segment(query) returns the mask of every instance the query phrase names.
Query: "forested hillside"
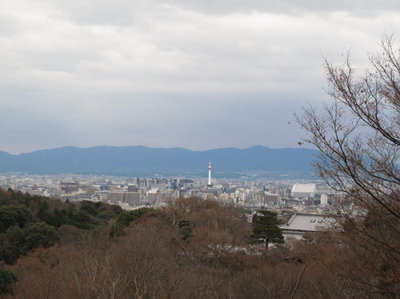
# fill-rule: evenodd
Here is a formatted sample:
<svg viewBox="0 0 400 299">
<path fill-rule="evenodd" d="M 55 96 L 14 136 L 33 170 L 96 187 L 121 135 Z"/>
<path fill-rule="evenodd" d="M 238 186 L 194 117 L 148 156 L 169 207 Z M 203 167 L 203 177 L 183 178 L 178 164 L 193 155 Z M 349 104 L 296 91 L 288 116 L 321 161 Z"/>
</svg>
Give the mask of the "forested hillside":
<svg viewBox="0 0 400 299">
<path fill-rule="evenodd" d="M 225 297 L 236 298 L 294 297 L 301 298 L 356 298 L 393 296 L 399 292 L 399 270 L 379 259 L 371 246 L 357 232 L 357 228 L 368 224 L 369 219 L 345 224 L 341 229 L 309 235 L 302 241 L 290 242 L 268 249 L 263 244 L 257 245 L 250 239 L 254 231 L 242 210 L 210 201 L 195 198 L 181 199 L 162 209 L 144 209 L 128 212 L 114 206 L 100 203 L 82 202 L 78 204 L 59 201 L 2 190 L 0 194 L 1 244 L 1 264 L 7 264 L 0 267 L 0 291 L 11 298 L 217 298 Z"/>
<path fill-rule="evenodd" d="M 97 230 L 107 226 L 110 221 L 122 213 L 122 209 L 118 206 L 114 206 L 102 203 L 96 203 L 85 201 L 78 203 L 63 202 L 40 196 L 33 196 L 10 190 L 6 191 L 0 189 L 0 260 L 8 264 L 12 264 L 16 262 L 19 257 L 38 247 L 43 247 L 47 248 L 56 244 L 72 234 L 78 234 L 86 230 Z"/>
</svg>

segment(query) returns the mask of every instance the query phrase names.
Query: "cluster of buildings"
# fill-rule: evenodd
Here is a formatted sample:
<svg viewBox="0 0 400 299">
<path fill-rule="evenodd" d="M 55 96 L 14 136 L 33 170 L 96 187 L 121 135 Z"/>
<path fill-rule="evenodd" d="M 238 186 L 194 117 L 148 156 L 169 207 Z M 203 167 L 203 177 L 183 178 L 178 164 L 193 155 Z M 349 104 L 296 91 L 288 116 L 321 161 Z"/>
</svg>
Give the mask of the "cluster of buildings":
<svg viewBox="0 0 400 299">
<path fill-rule="evenodd" d="M 67 175 L 30 175 L 14 174 L 0 175 L 0 187 L 5 189 L 9 188 L 33 195 L 46 196 L 63 200 L 77 201 L 88 200 L 116 204 L 127 210 L 143 207 L 156 207 L 165 206 L 169 203 L 179 198 L 199 197 L 205 199 L 216 200 L 224 204 L 228 204 L 244 208 L 248 214 L 250 220 L 253 213 L 260 209 L 268 209 L 277 211 L 282 223 L 281 228 L 285 237 L 299 239 L 307 232 L 314 232 L 320 228 L 332 225 L 333 219 L 325 215 L 335 210 L 343 197 L 321 181 L 311 181 L 311 182 L 284 180 L 275 181 L 261 180 L 252 181 L 236 179 L 212 179 L 212 167 L 210 162 L 208 169 L 208 178 L 164 178 L 160 177 L 152 178 L 139 177 L 135 178 L 119 177 Z"/>
<path fill-rule="evenodd" d="M 266 208 L 276 210 L 291 210 L 296 212 L 324 214 L 335 206 L 338 194 L 320 181 L 310 182 L 305 182 L 286 180 L 273 181 L 263 180 L 252 181 L 236 179 L 220 179 L 216 180 L 212 178 L 212 167 L 210 162 L 208 169 L 208 178 L 165 178 L 161 177 L 149 178 L 139 177 L 135 178 L 125 177 L 90 176 L 66 175 L 32 175 L 10 174 L 0 176 L 0 187 L 9 188 L 34 195 L 39 195 L 73 201 L 79 201 L 83 200 L 98 201 L 119 205 L 126 209 L 133 209 L 144 206 L 162 206 L 179 198 L 198 197 L 205 199 L 217 200 L 222 203 L 238 206 L 251 210 Z"/>
<path fill-rule="evenodd" d="M 336 209 L 336 206 L 343 197 L 321 181 L 301 181 L 281 180 L 277 181 L 259 180 L 254 181 L 235 179 L 220 179 L 216 180 L 212 178 L 212 167 L 210 162 L 208 168 L 208 178 L 165 178 L 159 177 L 151 178 L 139 177 L 135 178 L 127 177 L 120 177 L 64 175 L 30 175 L 14 174 L 0 175 L 0 188 L 9 188 L 33 195 L 46 196 L 63 200 L 78 201 L 86 200 L 103 202 L 120 205 L 124 209 L 134 209 L 142 207 L 158 207 L 168 205 L 168 203 L 179 198 L 199 197 L 205 199 L 216 200 L 222 203 L 242 207 L 248 212 L 250 217 L 256 210 L 263 209 L 276 210 L 284 223 L 281 227 L 286 237 L 301 238 L 305 232 L 315 231 L 319 226 L 326 227 L 332 223 L 332 219 L 325 216 Z"/>
</svg>

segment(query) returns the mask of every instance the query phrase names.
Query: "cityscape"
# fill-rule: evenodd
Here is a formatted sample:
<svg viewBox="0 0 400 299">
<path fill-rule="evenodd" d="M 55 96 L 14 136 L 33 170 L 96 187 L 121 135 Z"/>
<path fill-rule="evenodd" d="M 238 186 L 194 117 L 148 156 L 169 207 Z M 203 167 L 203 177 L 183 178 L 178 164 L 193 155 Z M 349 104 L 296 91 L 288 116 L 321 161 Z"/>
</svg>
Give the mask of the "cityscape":
<svg viewBox="0 0 400 299">
<path fill-rule="evenodd" d="M 246 213 L 248 221 L 251 223 L 253 215 L 259 210 L 276 211 L 282 224 L 282 228 L 285 239 L 302 239 L 304 233 L 318 231 L 321 227 L 330 228 L 334 222 L 333 214 L 344 207 L 343 194 L 332 189 L 321 180 L 310 181 L 302 180 L 251 180 L 213 179 L 211 161 L 208 166 L 208 178 L 171 178 L 121 177 L 65 175 L 0 175 L 0 187 L 4 189 L 8 188 L 32 195 L 44 196 L 65 201 L 79 202 L 83 201 L 100 202 L 119 206 L 125 210 L 134 210 L 144 208 L 160 208 L 165 207 L 179 199 L 188 198 L 197 198 L 216 201 L 221 204 L 243 209 Z"/>
<path fill-rule="evenodd" d="M 147 0 L 84 0 L 78 1 L 2 0 L 0 9 L 0 297 L 11 299 L 134 299 L 157 298 L 163 299 L 366 298 L 400 298 L 400 33 L 400 1 L 389 0 L 339 1 L 282 0 L 276 1 L 246 0 Z"/>
<path fill-rule="evenodd" d="M 339 197 L 339 193 L 330 188 L 321 180 L 310 181 L 302 180 L 266 180 L 259 179 L 254 181 L 237 179 L 212 178 L 212 171 L 209 169 L 209 178 L 169 178 L 123 177 L 79 175 L 39 175 L 5 174 L 0 175 L 0 187 L 4 189 L 8 188 L 32 195 L 44 196 L 63 200 L 76 201 L 88 200 L 120 205 L 124 209 L 129 210 L 145 206 L 158 207 L 166 206 L 170 202 L 180 198 L 198 197 L 204 199 L 216 200 L 221 203 L 254 210 L 264 208 L 279 210 L 287 209 L 294 212 L 325 213 L 335 210 L 335 202 Z"/>
</svg>

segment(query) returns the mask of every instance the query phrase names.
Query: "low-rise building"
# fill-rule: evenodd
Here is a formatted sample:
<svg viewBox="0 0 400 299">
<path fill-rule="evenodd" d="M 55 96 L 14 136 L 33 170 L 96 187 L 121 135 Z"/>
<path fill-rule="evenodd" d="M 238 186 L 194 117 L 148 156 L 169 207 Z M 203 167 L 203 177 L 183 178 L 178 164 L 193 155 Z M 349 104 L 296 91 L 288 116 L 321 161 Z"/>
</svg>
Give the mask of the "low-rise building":
<svg viewBox="0 0 400 299">
<path fill-rule="evenodd" d="M 325 229 L 333 227 L 335 223 L 335 219 L 327 215 L 319 214 L 295 213 L 286 224 L 280 226 L 285 239 L 291 238 L 298 239 L 302 239 L 305 233 L 311 233 L 319 231 Z"/>
<path fill-rule="evenodd" d="M 291 196 L 297 198 L 312 198 L 316 192 L 316 185 L 314 184 L 294 184 L 291 191 Z"/>
</svg>

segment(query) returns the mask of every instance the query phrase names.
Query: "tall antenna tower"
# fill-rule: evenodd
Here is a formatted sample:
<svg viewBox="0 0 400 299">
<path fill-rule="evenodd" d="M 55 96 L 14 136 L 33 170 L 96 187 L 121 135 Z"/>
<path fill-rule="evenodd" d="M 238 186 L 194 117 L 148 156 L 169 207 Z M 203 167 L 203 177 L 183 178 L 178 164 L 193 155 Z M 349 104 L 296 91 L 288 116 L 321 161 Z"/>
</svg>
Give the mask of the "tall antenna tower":
<svg viewBox="0 0 400 299">
<path fill-rule="evenodd" d="M 209 162 L 208 167 L 208 181 L 207 186 L 211 187 L 212 185 L 211 175 L 212 167 L 211 162 Z"/>
</svg>

